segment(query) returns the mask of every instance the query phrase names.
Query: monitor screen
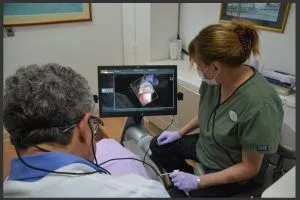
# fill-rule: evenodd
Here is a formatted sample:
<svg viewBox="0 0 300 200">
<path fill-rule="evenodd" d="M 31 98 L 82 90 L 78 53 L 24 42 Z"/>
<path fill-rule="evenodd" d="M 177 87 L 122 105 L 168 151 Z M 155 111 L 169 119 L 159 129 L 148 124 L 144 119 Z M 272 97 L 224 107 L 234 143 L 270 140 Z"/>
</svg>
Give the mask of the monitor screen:
<svg viewBox="0 0 300 200">
<path fill-rule="evenodd" d="M 99 105 L 100 117 L 134 116 L 165 115 L 177 115 L 177 65 L 148 65 L 142 66 L 138 66 L 98 66 Z"/>
</svg>

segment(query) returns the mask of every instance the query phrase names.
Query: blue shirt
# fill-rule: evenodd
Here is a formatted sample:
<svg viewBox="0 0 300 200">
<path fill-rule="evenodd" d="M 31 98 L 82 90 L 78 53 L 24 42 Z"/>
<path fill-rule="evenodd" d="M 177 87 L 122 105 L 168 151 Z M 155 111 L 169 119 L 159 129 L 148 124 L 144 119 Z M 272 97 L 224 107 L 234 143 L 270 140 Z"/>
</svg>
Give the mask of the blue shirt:
<svg viewBox="0 0 300 200">
<path fill-rule="evenodd" d="M 44 153 L 34 154 L 30 155 L 22 156 L 23 159 L 27 164 L 37 168 L 46 169 L 44 170 L 54 171 L 62 167 L 75 163 L 80 163 L 88 165 L 96 170 L 100 169 L 94 164 L 80 157 L 76 156 L 72 154 L 60 152 L 46 152 Z M 51 172 L 46 172 L 30 168 L 24 165 L 19 158 L 15 158 L 11 160 L 11 167 L 10 174 L 7 180 L 14 180 L 30 182 L 36 181 L 42 178 Z"/>
</svg>

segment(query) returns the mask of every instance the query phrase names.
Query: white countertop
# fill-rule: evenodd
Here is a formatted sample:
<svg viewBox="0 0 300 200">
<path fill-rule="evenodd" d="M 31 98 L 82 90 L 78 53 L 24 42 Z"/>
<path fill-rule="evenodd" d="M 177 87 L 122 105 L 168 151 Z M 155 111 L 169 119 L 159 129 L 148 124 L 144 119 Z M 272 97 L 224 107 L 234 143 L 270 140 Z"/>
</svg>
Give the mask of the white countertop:
<svg viewBox="0 0 300 200">
<path fill-rule="evenodd" d="M 295 190 L 296 188 L 296 168 L 295 166 L 285 174 L 273 184 L 262 193 L 262 198 L 295 198 L 296 196 Z"/>
<path fill-rule="evenodd" d="M 177 65 L 177 83 L 197 93 L 199 93 L 199 89 L 202 81 L 198 74 L 196 70 L 196 67 L 190 67 L 189 61 L 186 56 L 184 60 L 167 60 L 155 61 L 147 63 L 149 65 Z M 284 110 L 284 121 L 291 129 L 295 131 L 295 121 L 296 109 L 285 105 L 283 106 Z"/>
</svg>

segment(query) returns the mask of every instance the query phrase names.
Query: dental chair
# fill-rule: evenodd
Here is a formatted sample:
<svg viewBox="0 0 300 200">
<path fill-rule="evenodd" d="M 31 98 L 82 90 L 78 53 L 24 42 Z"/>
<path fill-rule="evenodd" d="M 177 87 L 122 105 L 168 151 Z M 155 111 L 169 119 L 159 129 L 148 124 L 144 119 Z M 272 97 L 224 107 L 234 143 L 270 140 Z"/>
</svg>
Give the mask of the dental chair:
<svg viewBox="0 0 300 200">
<path fill-rule="evenodd" d="M 150 142 L 152 140 L 153 136 L 151 136 L 147 130 L 143 127 L 142 118 L 127 117 L 122 134 L 120 143 L 126 148 L 140 157 L 141 160 L 145 159 L 145 162 L 151 165 L 155 170 L 155 171 L 149 166 L 147 164 L 143 164 L 149 177 L 150 178 L 154 180 L 158 181 L 165 185 L 165 182 L 156 174 L 158 173 L 160 174 L 161 172 L 157 165 L 150 159 L 151 151 L 149 148 Z M 147 153 L 146 158 L 145 155 L 146 153 Z"/>
</svg>

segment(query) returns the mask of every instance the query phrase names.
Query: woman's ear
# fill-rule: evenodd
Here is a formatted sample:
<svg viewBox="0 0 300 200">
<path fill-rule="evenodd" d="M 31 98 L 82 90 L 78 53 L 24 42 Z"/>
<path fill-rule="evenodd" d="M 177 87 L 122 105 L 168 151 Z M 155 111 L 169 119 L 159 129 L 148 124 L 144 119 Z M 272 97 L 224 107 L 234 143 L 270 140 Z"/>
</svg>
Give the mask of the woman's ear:
<svg viewBox="0 0 300 200">
<path fill-rule="evenodd" d="M 222 67 L 221 66 L 222 64 L 218 61 L 213 61 L 211 64 L 213 67 L 215 71 L 220 72 Z"/>
<path fill-rule="evenodd" d="M 90 143 L 92 135 L 91 136 L 91 132 L 89 124 L 89 120 L 91 115 L 88 113 L 86 113 L 80 122 L 77 127 L 78 127 L 79 137 L 80 141 L 84 143 Z"/>
</svg>

